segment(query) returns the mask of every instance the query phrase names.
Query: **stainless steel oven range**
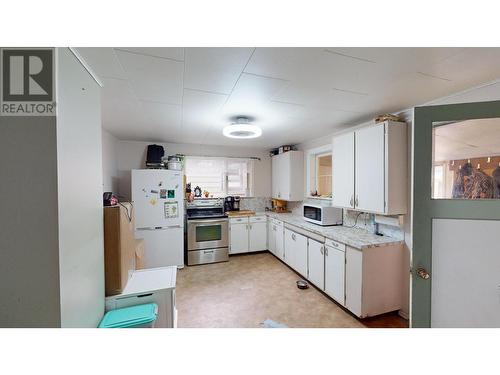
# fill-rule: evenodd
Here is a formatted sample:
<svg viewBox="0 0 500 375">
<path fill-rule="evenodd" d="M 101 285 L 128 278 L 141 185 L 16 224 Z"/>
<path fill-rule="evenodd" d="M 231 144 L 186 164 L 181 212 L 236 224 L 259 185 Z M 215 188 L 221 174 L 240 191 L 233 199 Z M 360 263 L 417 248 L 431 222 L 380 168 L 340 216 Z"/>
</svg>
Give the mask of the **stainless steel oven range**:
<svg viewBox="0 0 500 375">
<path fill-rule="evenodd" d="M 228 219 L 224 212 L 224 199 L 196 199 L 192 202 L 186 203 L 187 227 L 187 264 L 192 265 L 228 261 L 229 259 L 228 253 L 229 239 L 229 232 Z"/>
</svg>

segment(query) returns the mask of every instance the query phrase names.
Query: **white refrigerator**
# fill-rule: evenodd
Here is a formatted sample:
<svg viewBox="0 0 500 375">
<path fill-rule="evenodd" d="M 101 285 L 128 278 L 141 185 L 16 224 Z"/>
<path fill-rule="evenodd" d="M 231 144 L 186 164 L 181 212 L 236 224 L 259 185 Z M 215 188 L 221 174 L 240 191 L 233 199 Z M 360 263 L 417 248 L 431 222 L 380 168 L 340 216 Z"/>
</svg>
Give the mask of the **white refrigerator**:
<svg viewBox="0 0 500 375">
<path fill-rule="evenodd" d="M 155 169 L 131 170 L 131 183 L 132 201 L 135 213 L 135 237 L 144 240 L 144 262 L 146 268 L 152 268 L 170 266 L 184 266 L 184 211 L 183 178 L 182 171 Z"/>
</svg>

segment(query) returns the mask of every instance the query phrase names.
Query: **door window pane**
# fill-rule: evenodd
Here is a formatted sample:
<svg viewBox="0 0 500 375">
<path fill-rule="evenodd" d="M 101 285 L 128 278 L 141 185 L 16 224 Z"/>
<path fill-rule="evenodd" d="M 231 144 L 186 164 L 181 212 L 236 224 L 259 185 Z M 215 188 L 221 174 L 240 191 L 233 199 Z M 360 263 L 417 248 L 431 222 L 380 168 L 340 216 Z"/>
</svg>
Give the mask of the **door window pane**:
<svg viewBox="0 0 500 375">
<path fill-rule="evenodd" d="M 432 183 L 432 199 L 500 199 L 500 118 L 493 119 L 478 119 L 453 122 L 441 122 L 433 124 L 433 160 Z"/>
</svg>

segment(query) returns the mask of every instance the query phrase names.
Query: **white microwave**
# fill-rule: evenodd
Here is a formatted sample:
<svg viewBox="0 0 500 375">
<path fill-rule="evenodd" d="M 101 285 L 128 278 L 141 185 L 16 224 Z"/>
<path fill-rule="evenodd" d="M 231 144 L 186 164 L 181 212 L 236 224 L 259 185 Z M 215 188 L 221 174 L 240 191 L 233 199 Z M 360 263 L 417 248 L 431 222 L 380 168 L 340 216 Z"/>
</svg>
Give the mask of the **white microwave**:
<svg viewBox="0 0 500 375">
<path fill-rule="evenodd" d="M 320 225 L 324 226 L 337 225 L 343 225 L 343 212 L 342 208 L 327 206 L 324 207 L 319 205 L 309 204 L 303 204 L 303 216 L 304 220 Z"/>
</svg>

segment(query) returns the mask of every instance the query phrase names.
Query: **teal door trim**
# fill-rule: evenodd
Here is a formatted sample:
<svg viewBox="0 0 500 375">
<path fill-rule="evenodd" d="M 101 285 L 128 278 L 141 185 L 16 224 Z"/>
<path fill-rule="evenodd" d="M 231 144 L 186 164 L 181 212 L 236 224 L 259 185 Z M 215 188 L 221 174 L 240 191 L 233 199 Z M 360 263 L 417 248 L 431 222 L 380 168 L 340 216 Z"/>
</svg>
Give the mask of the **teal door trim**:
<svg viewBox="0 0 500 375">
<path fill-rule="evenodd" d="M 414 108 L 414 120 L 413 151 L 414 155 L 413 168 L 414 173 L 413 194 L 413 218 L 412 283 L 411 317 L 412 327 L 431 327 L 432 251 L 432 218 L 500 220 L 500 200 L 461 200 L 445 199 L 435 200 L 431 199 L 432 164 L 432 130 L 434 122 L 492 118 L 500 118 L 500 101 L 468 103 L 421 107 Z M 425 269 L 430 275 L 430 279 L 424 279 L 418 276 L 416 271 L 420 268 Z"/>
</svg>

